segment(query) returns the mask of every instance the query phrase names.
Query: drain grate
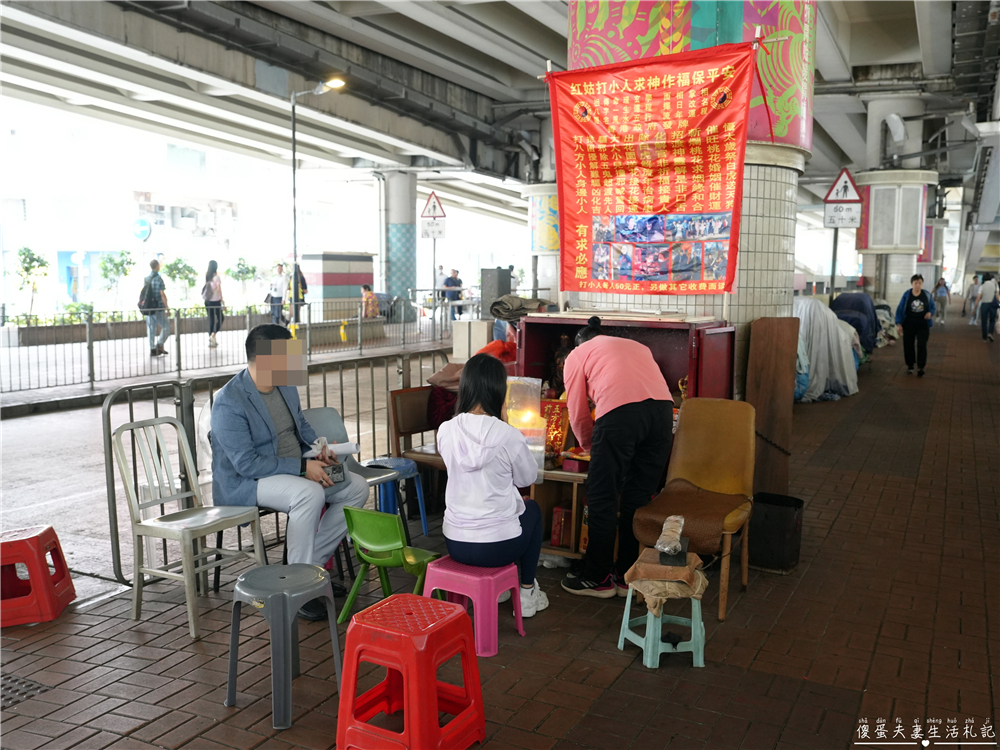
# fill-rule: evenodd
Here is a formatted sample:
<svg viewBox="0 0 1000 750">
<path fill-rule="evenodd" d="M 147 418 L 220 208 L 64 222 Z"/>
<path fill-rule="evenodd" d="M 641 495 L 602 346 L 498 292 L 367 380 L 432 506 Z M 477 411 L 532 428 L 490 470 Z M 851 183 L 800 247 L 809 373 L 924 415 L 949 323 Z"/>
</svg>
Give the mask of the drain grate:
<svg viewBox="0 0 1000 750">
<path fill-rule="evenodd" d="M 0 678 L 0 707 L 7 709 L 19 703 L 49 690 L 49 686 L 27 679 L 14 676 L 5 675 Z"/>
</svg>

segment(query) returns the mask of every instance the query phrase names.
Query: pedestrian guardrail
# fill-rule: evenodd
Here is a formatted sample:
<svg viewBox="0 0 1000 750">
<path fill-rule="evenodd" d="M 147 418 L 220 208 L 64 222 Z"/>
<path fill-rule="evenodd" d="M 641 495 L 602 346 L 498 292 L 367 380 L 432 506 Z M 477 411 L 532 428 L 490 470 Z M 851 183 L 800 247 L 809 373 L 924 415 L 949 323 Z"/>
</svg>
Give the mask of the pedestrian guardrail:
<svg viewBox="0 0 1000 750">
<path fill-rule="evenodd" d="M 380 306 L 379 316 L 365 317 L 363 305 L 354 300 L 317 301 L 299 305 L 297 322 L 291 321 L 288 308 L 263 304 L 240 309 L 224 308 L 223 326 L 212 341 L 209 335 L 209 319 L 204 306 L 169 309 L 167 317 L 169 332 L 161 353 L 151 351 L 149 329 L 159 327 L 137 311 L 85 312 L 6 316 L 6 324 L 0 327 L 0 392 L 16 392 L 58 386 L 90 384 L 139 377 L 157 376 L 183 378 L 183 373 L 242 365 L 245 361 L 244 339 L 251 328 L 274 320 L 291 328 L 295 337 L 305 341 L 307 355 L 409 346 L 450 340 L 450 332 L 438 327 L 405 299 L 395 298 Z"/>
</svg>

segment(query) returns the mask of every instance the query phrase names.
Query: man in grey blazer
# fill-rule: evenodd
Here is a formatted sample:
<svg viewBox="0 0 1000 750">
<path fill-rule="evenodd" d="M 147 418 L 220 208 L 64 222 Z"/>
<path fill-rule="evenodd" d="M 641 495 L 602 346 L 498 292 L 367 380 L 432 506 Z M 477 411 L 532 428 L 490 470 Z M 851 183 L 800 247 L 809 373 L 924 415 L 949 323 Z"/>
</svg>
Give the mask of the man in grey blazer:
<svg viewBox="0 0 1000 750">
<path fill-rule="evenodd" d="M 211 415 L 213 458 L 213 502 L 217 505 L 260 506 L 288 514 L 286 545 L 288 562 L 323 566 L 347 532 L 343 506 L 363 507 L 370 494 L 365 479 L 346 471 L 346 482 L 334 483 L 324 469 L 337 461 L 326 449 L 313 459 L 302 458 L 318 436 L 303 416 L 296 386 L 305 384 L 305 359 L 300 342 L 292 340 L 289 330 L 281 326 L 270 324 L 255 327 L 246 338 L 247 367 L 217 393 Z M 300 616 L 318 620 L 326 616 L 325 606 L 316 600 L 300 610 Z"/>
</svg>

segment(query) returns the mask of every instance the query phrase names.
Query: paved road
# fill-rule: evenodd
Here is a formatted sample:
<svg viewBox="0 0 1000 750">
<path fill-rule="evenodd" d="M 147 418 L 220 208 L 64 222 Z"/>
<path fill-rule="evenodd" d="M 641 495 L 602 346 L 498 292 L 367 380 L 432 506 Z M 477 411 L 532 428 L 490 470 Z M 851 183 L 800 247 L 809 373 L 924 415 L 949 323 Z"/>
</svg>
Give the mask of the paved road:
<svg viewBox="0 0 1000 750">
<path fill-rule="evenodd" d="M 55 527 L 72 570 L 113 579 L 106 485 L 101 408 L 87 408 L 5 420 L 0 425 L 0 525 L 4 530 L 48 523 Z M 322 376 L 315 375 L 310 378 L 309 399 L 313 407 L 327 404 L 342 410 L 351 437 L 360 439 L 363 459 L 388 453 L 386 391 L 399 385 L 394 360 L 392 366 L 343 370 L 343 382 L 337 371 L 328 372 L 325 391 Z M 124 492 L 119 482 L 117 494 L 118 515 L 125 535 L 120 544 L 124 568 L 131 570 L 132 550 Z M 75 576 L 79 595 L 84 596 L 116 588 L 98 579 Z M 434 371 L 429 356 L 411 363 L 412 384 L 420 384 Z M 136 402 L 135 419 L 153 417 L 153 402 Z M 127 406 L 117 406 L 112 413 L 112 424 L 116 426 L 129 420 Z M 207 392 L 197 394 L 196 415 L 209 398 Z M 160 401 L 161 414 L 174 414 L 170 401 Z M 266 521 L 265 533 L 273 533 L 273 520 Z M 299 392 L 305 405 L 306 394 L 304 386 Z"/>
</svg>

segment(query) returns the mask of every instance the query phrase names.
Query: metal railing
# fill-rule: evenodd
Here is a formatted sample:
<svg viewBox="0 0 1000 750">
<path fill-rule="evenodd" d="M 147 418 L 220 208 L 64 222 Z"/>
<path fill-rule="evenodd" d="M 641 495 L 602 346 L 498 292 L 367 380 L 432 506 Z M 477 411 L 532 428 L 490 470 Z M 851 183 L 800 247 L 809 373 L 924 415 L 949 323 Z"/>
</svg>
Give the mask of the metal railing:
<svg viewBox="0 0 1000 750">
<path fill-rule="evenodd" d="M 269 304 L 261 304 L 238 310 L 224 309 L 225 316 L 214 346 L 210 344 L 208 319 L 205 307 L 173 308 L 168 313 L 169 336 L 164 343 L 165 355 L 152 355 L 148 340 L 147 318 L 136 311 L 65 313 L 8 317 L 6 326 L 0 328 L 0 392 L 14 392 L 58 386 L 90 384 L 144 376 L 183 377 L 183 373 L 243 365 L 245 361 L 245 337 L 252 327 L 272 321 L 274 311 Z M 365 318 L 362 304 L 353 300 L 308 302 L 300 307 L 298 324 L 292 326 L 295 337 L 305 340 L 308 355 L 409 346 L 450 340 L 450 330 L 434 330 L 434 324 L 403 299 L 398 298 L 384 305 L 377 317 Z"/>
<path fill-rule="evenodd" d="M 298 387 L 304 408 L 332 406 L 340 412 L 348 432 L 361 446 L 360 460 L 391 454 L 387 407 L 388 391 L 418 385 L 448 362 L 447 349 L 364 357 L 342 362 L 310 364 L 307 385 Z M 111 439 L 114 431 L 120 424 L 153 417 L 174 416 L 183 425 L 199 475 L 199 481 L 204 483 L 210 467 L 205 453 L 208 447 L 206 434 L 219 378 L 194 378 L 184 381 L 174 379 L 145 384 L 127 385 L 116 389 L 106 397 L 102 409 L 105 468 L 113 576 L 122 584 L 132 585 L 122 570 L 122 542 L 131 547 L 130 521 L 126 525 L 126 533 L 123 541 L 119 520 L 122 513 L 129 518 L 114 464 Z M 131 469 L 131 480 L 139 493 L 140 473 L 133 455 Z M 212 490 L 207 483 L 203 488 L 207 502 Z M 181 477 L 187 490 L 192 478 Z M 164 544 L 162 554 L 166 563 L 168 551 Z"/>
</svg>

